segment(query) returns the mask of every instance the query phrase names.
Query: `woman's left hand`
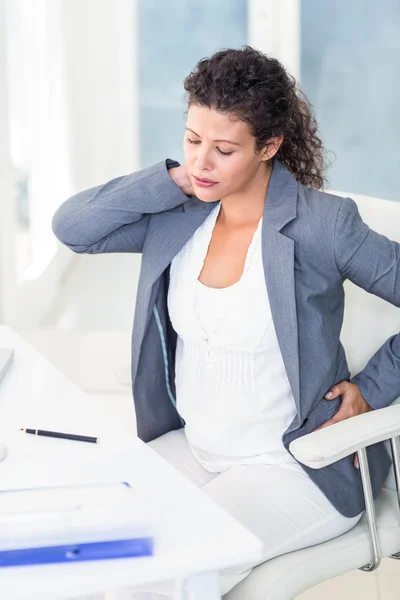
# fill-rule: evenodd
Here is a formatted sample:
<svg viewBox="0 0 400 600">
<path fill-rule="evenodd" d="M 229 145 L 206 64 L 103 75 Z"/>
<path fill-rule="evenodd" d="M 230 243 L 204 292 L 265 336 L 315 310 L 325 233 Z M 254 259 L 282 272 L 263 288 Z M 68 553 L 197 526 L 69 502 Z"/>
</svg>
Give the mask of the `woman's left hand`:
<svg viewBox="0 0 400 600">
<path fill-rule="evenodd" d="M 332 387 L 325 396 L 325 399 L 329 400 L 333 400 L 342 394 L 342 398 L 340 407 L 336 414 L 329 420 L 315 430 L 315 431 L 341 421 L 373 410 L 366 401 L 362 395 L 357 385 L 344 380 Z M 357 454 L 355 454 L 354 465 L 357 469 L 359 467 Z"/>
</svg>

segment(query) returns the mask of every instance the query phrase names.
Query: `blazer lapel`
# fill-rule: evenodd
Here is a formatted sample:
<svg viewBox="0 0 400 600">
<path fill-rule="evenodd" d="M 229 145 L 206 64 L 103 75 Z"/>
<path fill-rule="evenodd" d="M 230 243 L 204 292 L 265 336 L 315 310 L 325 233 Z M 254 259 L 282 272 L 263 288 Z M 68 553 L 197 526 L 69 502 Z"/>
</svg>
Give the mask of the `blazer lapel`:
<svg viewBox="0 0 400 600">
<path fill-rule="evenodd" d="M 151 287 L 198 228 L 205 220 L 212 210 L 219 202 L 205 203 L 196 198 L 192 197 L 193 198 L 183 206 L 185 211 L 177 212 L 163 213 L 158 215 L 147 234 L 146 247 L 151 247 L 151 251 L 146 258 L 145 266 L 146 270 L 146 282 Z"/>
<path fill-rule="evenodd" d="M 286 168 L 277 161 L 275 161 L 268 189 L 262 224 L 262 254 L 267 291 L 274 325 L 283 360 L 297 409 L 297 415 L 290 428 L 298 427 L 302 420 L 300 397 L 300 383 L 298 333 L 295 287 L 294 266 L 294 240 L 284 235 L 280 230 L 297 216 L 298 183 Z"/>
<path fill-rule="evenodd" d="M 181 249 L 207 217 L 218 202 L 205 203 L 193 197 L 183 205 L 183 210 L 176 212 L 160 213 L 150 224 L 147 232 L 145 244 L 143 249 L 141 271 L 135 311 L 132 336 L 135 343 L 135 350 L 132 355 L 132 382 L 136 376 L 140 352 L 143 339 L 156 299 L 161 275 Z"/>
</svg>

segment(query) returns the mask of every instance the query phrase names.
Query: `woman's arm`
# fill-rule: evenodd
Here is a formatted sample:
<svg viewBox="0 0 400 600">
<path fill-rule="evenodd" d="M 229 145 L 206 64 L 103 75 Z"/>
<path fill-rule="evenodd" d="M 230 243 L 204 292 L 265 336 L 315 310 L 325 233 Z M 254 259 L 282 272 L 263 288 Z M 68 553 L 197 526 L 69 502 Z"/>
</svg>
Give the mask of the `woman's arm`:
<svg viewBox="0 0 400 600">
<path fill-rule="evenodd" d="M 334 243 L 336 264 L 342 276 L 369 292 L 386 300 L 395 306 L 400 307 L 400 244 L 372 230 L 362 220 L 356 203 L 351 198 L 344 198 L 340 206 L 336 222 Z M 362 395 L 371 407 L 375 409 L 387 406 L 400 396 L 400 332 L 389 338 L 373 356 L 362 371 L 352 378 L 350 382 L 357 385 Z"/>
<path fill-rule="evenodd" d="M 110 252 L 141 252 L 146 235 L 150 214 L 167 211 L 186 202 L 188 197 L 180 187 L 187 191 L 189 190 L 183 167 L 177 162 L 170 159 L 166 160 L 137 172 L 111 180 L 107 183 L 82 191 L 65 201 L 58 209 L 54 215 L 52 222 L 53 231 L 59 240 L 75 252 L 92 254 Z"/>
</svg>

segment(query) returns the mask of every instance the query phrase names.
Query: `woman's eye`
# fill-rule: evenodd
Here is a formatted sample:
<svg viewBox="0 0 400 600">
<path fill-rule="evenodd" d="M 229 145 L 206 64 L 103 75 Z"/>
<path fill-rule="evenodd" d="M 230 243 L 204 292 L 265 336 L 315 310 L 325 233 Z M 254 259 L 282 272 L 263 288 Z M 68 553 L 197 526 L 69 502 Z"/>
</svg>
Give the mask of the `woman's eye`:
<svg viewBox="0 0 400 600">
<path fill-rule="evenodd" d="M 217 149 L 219 152 L 221 154 L 225 156 L 231 155 L 234 152 L 224 152 L 217 147 Z"/>
<path fill-rule="evenodd" d="M 234 153 L 232 152 L 224 152 L 217 147 L 218 152 L 222 155 L 227 156 L 228 156 Z M 189 143 L 194 144 L 198 144 L 201 142 L 197 140 L 193 140 L 187 137 L 186 139 Z"/>
</svg>

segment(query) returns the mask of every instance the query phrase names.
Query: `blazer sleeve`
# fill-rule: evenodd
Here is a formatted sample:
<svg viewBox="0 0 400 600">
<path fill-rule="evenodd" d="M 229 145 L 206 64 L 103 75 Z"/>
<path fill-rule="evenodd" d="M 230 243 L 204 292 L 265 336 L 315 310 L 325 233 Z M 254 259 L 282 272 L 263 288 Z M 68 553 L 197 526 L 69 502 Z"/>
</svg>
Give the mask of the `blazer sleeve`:
<svg viewBox="0 0 400 600">
<path fill-rule="evenodd" d="M 168 169 L 180 165 L 177 161 L 167 159 L 145 169 L 112 180 L 107 183 L 80 192 L 66 200 L 57 210 L 52 219 L 52 229 L 57 238 L 65 245 L 75 252 L 92 254 L 118 252 L 126 252 L 141 253 L 143 246 L 151 213 L 163 212 L 183 204 L 189 199 L 172 180 L 168 173 Z"/>
<path fill-rule="evenodd" d="M 400 244 L 370 229 L 360 216 L 356 202 L 349 198 L 344 198 L 339 208 L 336 221 L 334 244 L 336 264 L 342 276 L 369 292 L 386 300 L 395 306 L 400 307 Z M 350 380 L 358 386 L 363 396 L 370 406 L 375 409 L 386 407 L 400 396 L 400 333 L 394 333 L 372 357 L 363 370 Z"/>
</svg>

